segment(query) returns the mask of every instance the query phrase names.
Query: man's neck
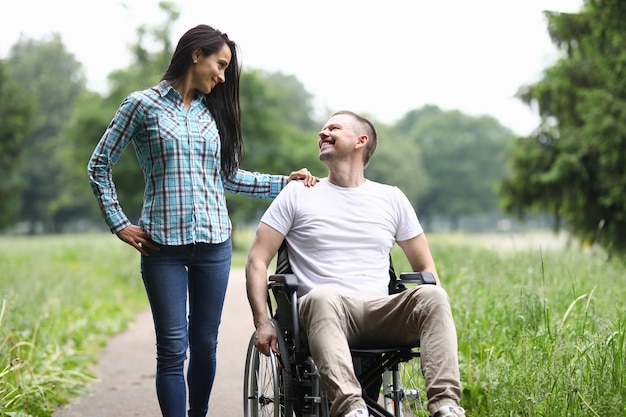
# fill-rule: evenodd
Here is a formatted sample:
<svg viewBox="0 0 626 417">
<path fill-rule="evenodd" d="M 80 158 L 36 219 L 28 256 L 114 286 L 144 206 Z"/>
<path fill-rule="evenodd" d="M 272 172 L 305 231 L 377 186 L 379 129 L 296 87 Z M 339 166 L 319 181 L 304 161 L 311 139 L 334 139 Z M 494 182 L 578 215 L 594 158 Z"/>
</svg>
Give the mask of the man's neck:
<svg viewBox="0 0 626 417">
<path fill-rule="evenodd" d="M 341 172 L 330 170 L 328 177 L 328 181 L 333 184 L 340 187 L 349 188 L 353 188 L 358 187 L 362 185 L 366 182 L 363 171 L 357 173 L 345 172 Z"/>
</svg>

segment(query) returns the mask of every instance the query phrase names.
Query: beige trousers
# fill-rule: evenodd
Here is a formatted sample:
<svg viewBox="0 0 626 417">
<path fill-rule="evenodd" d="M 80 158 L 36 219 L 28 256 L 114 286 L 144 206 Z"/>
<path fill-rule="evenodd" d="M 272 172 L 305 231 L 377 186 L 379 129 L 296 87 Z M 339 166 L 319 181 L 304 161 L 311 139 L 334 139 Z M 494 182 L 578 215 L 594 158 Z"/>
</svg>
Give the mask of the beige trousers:
<svg viewBox="0 0 626 417">
<path fill-rule="evenodd" d="M 299 299 L 299 310 L 300 320 L 306 333 L 311 354 L 321 374 L 323 386 L 332 402 L 331 416 L 339 417 L 355 409 L 367 409 L 361 395 L 361 387 L 354 372 L 350 348 L 380 348 L 407 345 L 420 340 L 421 358 L 428 400 L 428 407 L 431 413 L 446 405 L 460 405 L 461 387 L 459 374 L 457 337 L 448 296 L 442 287 L 431 285 L 422 285 L 391 296 L 376 296 L 355 294 L 342 295 L 324 285 L 314 289 Z"/>
</svg>

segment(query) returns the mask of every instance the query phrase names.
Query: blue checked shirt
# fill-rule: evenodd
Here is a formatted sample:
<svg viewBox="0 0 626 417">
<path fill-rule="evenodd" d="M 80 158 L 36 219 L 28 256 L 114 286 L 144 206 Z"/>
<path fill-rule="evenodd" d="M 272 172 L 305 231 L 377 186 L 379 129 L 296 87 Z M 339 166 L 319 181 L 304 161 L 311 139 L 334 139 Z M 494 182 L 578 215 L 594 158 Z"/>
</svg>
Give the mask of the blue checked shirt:
<svg viewBox="0 0 626 417">
<path fill-rule="evenodd" d="M 152 88 L 130 94 L 122 103 L 95 149 L 88 164 L 89 180 L 103 216 L 111 231 L 115 233 L 132 224 L 119 204 L 112 174 L 112 168 L 128 144 L 132 142 L 145 179 L 144 201 L 139 223 L 154 241 L 166 245 L 181 245 L 199 242 L 219 243 L 228 239 L 232 228 L 228 213 L 224 191 L 262 198 L 274 198 L 287 183 L 287 176 L 255 173 L 239 169 L 229 181 L 221 174 L 220 139 L 216 124 L 202 99 L 194 99 L 189 110 L 184 107 L 180 95 L 164 80 Z"/>
</svg>

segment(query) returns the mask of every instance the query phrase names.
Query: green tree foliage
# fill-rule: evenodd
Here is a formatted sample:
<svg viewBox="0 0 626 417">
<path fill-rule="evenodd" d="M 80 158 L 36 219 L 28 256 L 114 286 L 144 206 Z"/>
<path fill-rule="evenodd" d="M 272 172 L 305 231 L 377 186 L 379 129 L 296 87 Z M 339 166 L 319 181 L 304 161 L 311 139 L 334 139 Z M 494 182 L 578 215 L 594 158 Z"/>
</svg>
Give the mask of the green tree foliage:
<svg viewBox="0 0 626 417">
<path fill-rule="evenodd" d="M 32 99 L 23 89 L 20 84 L 16 83 L 8 72 L 8 69 L 3 60 L 0 60 L 0 186 L 0 229 L 17 221 L 21 201 L 19 193 L 21 184 L 19 172 L 22 167 L 22 160 L 24 159 L 23 142 L 31 130 L 31 121 L 34 103 Z"/>
<path fill-rule="evenodd" d="M 22 220 L 28 223 L 30 231 L 34 232 L 37 223 L 42 223 L 46 231 L 57 231 L 58 227 L 54 222 L 54 214 L 50 205 L 63 186 L 61 179 L 64 162 L 57 152 L 65 146 L 66 138 L 59 136 L 59 132 L 72 116 L 74 100 L 84 88 L 85 81 L 81 66 L 75 59 L 73 55 L 67 52 L 59 34 L 53 34 L 49 37 L 38 41 L 21 37 L 12 48 L 6 62 L 13 74 L 14 82 L 22 86 L 26 95 L 34 98 L 36 109 L 31 125 L 32 129 L 23 143 L 25 161 L 19 174 L 24 184 L 21 196 L 21 208 Z"/>
<path fill-rule="evenodd" d="M 502 187 L 503 205 L 506 210 L 522 217 L 531 210 L 547 211 L 564 220 L 573 234 L 584 241 L 598 243 L 606 248 L 622 252 L 626 251 L 626 200 L 623 193 L 626 188 L 626 51 L 626 3 L 615 0 L 586 1 L 581 13 L 575 14 L 546 12 L 548 27 L 552 39 L 564 56 L 553 66 L 545 71 L 543 79 L 535 84 L 521 88 L 518 95 L 526 104 L 538 106 L 541 124 L 531 136 L 517 139 L 511 159 L 512 175 L 504 181 Z"/>
<path fill-rule="evenodd" d="M 311 96 L 294 76 L 268 73 L 254 69 L 248 70 L 244 68 L 241 81 L 241 100 L 245 153 L 242 159 L 242 168 L 254 171 L 286 174 L 305 165 L 315 172 L 323 172 L 316 153 L 317 123 L 311 120 Z M 167 16 L 164 23 L 150 28 L 143 26 L 138 29 L 136 41 L 131 45 L 132 61 L 128 67 L 114 71 L 109 77 L 111 92 L 103 98 L 87 95 L 77 103 L 77 115 L 70 129 L 74 149 L 71 153 L 84 183 L 84 169 L 90 155 L 120 103 L 130 92 L 148 87 L 156 84 L 166 69 L 173 51 L 170 40 L 172 24 L 178 19 L 179 14 L 176 8 L 169 3 L 162 3 L 161 7 Z M 113 173 L 119 197 L 126 212 L 133 221 L 139 214 L 143 198 L 144 183 L 142 174 L 132 149 L 127 149 L 114 168 Z M 257 219 L 270 200 L 255 199 L 228 194 L 229 209 L 234 223 L 245 223 Z M 93 215 L 100 217 L 94 201 L 91 205 Z M 147 42 L 153 47 L 148 51 L 144 46 Z M 89 191 L 89 198 L 93 200 Z"/>
<path fill-rule="evenodd" d="M 325 176 L 326 168 L 318 159 L 317 143 L 319 124 L 311 118 L 312 111 L 311 96 L 294 76 L 277 73 L 269 73 L 255 69 L 243 70 L 241 82 L 241 102 L 245 153 L 242 159 L 242 168 L 253 171 L 287 175 L 291 172 L 306 166 L 317 176 Z M 230 214 L 234 224 L 258 221 L 262 211 L 269 205 L 270 200 L 252 198 L 227 194 Z"/>
<path fill-rule="evenodd" d="M 428 190 L 430 181 L 424 167 L 421 150 L 409 136 L 404 133 L 385 125 L 370 118 L 375 124 L 378 135 L 378 144 L 375 154 L 366 168 L 366 177 L 372 180 L 397 186 L 401 189 L 412 203 L 416 205 L 422 195 Z"/>
<path fill-rule="evenodd" d="M 130 92 L 149 88 L 158 82 L 167 69 L 169 62 L 174 51 L 174 46 L 172 42 L 172 27 L 181 14 L 178 7 L 170 2 L 160 2 L 159 6 L 166 16 L 162 23 L 150 26 L 142 25 L 136 30 L 137 38 L 130 46 L 131 62 L 129 66 L 111 73 L 108 78 L 111 86 L 108 98 L 119 104 Z M 145 45 L 151 45 L 150 50 Z"/>
<path fill-rule="evenodd" d="M 68 145 L 63 147 L 60 151 L 66 164 L 62 177 L 62 181 L 65 185 L 60 191 L 54 203 L 56 216 L 59 223 L 66 223 L 77 219 L 86 220 L 95 220 L 96 224 L 104 226 L 99 209 L 87 179 L 87 163 L 96 144 L 110 121 L 117 105 L 111 105 L 98 94 L 85 90 L 76 101 L 76 110 L 73 118 L 63 131 L 63 136 L 68 138 Z M 134 180 L 143 184 L 141 176 Z"/>
<path fill-rule="evenodd" d="M 30 222 L 32 231 L 37 224 L 45 224 L 44 231 L 61 231 L 71 222 L 87 219 L 102 226 L 100 214 L 86 179 L 86 163 L 122 100 L 131 92 L 156 84 L 166 69 L 172 53 L 171 29 L 179 14 L 171 3 L 165 2 L 160 5 L 166 16 L 164 22 L 151 27 L 143 26 L 137 30 L 137 38 L 131 46 L 132 60 L 128 67 L 115 70 L 109 77 L 110 91 L 103 95 L 85 90 L 81 67 L 65 49 L 58 35 L 39 41 L 20 39 L 4 67 L 16 76 L 9 78 L 0 70 L 0 116 L 3 125 L 0 157 L 8 159 L 18 168 L 20 159 L 11 157 L 16 152 L 24 155 L 26 163 L 12 175 L 4 175 L 11 165 L 2 163 L 0 181 L 0 193 L 5 193 L 18 177 L 24 184 L 22 219 Z M 509 133 L 490 118 L 469 118 L 457 112 L 443 112 L 434 106 L 409 113 L 392 127 L 375 121 L 380 137 L 378 150 L 367 169 L 367 178 L 399 186 L 407 195 L 422 217 L 443 216 L 453 224 L 459 216 L 494 209 L 493 192 L 496 181 L 502 178 L 502 151 Z M 287 174 L 302 167 L 307 167 L 316 175 L 325 177 L 328 168 L 318 160 L 317 135 L 324 121 L 314 120 L 311 95 L 294 76 L 243 68 L 241 83 L 241 101 L 245 152 L 241 160 L 243 169 L 276 174 Z M 113 174 L 121 203 L 132 221 L 136 220 L 142 205 L 144 184 L 143 177 L 133 150 L 128 148 L 115 166 Z M 256 222 L 270 201 L 227 194 L 229 208 L 234 225 L 245 225 Z M 32 122 L 27 122 L 28 100 L 20 100 L 24 113 L 14 104 L 10 110 L 22 116 L 3 111 L 13 95 L 33 98 Z M 10 218 L 9 199 L 0 194 L 0 218 Z M 33 130 L 28 132 L 19 130 L 26 126 Z"/>
<path fill-rule="evenodd" d="M 491 117 L 471 117 L 456 111 L 443 111 L 435 106 L 426 106 L 419 110 L 410 111 L 395 125 L 393 130 L 397 135 L 409 138 L 412 144 L 420 149 L 421 157 L 413 162 L 422 165 L 428 179 L 427 188 L 415 202 L 421 218 L 427 221 L 446 219 L 453 230 L 457 229 L 461 217 L 498 210 L 498 196 L 496 187 L 506 174 L 506 156 L 513 134 Z"/>
<path fill-rule="evenodd" d="M 157 83 L 167 68 L 172 53 L 171 28 L 180 15 L 176 6 L 168 2 L 160 2 L 160 8 L 166 15 L 164 23 L 151 26 L 143 25 L 137 29 L 137 39 L 129 46 L 132 53 L 130 65 L 112 72 L 108 77 L 110 91 L 103 97 L 95 93 L 85 92 L 76 105 L 76 115 L 67 131 L 73 146 L 66 154 L 72 159 L 72 172 L 68 174 L 75 192 L 81 192 L 81 199 L 64 198 L 60 203 L 66 213 L 82 213 L 82 218 L 90 218 L 101 224 L 100 213 L 87 181 L 86 172 L 87 162 L 123 99 L 133 91 L 144 89 Z M 132 149 L 126 149 L 114 167 L 113 173 L 118 195 L 126 213 L 133 222 L 137 220 L 142 206 L 144 185 L 143 175 Z M 151 45 L 152 50 L 146 49 L 146 44 Z"/>
</svg>

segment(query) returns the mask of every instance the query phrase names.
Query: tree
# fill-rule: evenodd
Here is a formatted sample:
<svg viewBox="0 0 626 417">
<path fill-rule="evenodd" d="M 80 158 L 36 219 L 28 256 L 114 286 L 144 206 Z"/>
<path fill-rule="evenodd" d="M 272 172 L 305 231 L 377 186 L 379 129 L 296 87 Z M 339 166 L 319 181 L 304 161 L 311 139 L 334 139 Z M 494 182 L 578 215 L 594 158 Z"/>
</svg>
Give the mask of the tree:
<svg viewBox="0 0 626 417">
<path fill-rule="evenodd" d="M 502 183 L 502 201 L 504 209 L 523 218 L 528 212 L 541 210 L 553 213 L 557 219 L 564 219 L 573 235 L 587 242 L 596 242 L 606 248 L 622 252 L 626 251 L 626 200 L 623 195 L 626 185 L 626 51 L 623 47 L 626 43 L 626 3 L 616 0 L 586 1 L 581 12 L 576 14 L 546 12 L 549 32 L 553 41 L 562 53 L 562 58 L 544 72 L 543 79 L 533 85 L 521 87 L 517 96 L 526 103 L 539 109 L 541 124 L 532 135 L 516 139 L 511 160 L 511 175 Z"/>
<path fill-rule="evenodd" d="M 25 161 L 19 174 L 24 184 L 21 196 L 21 209 L 22 219 L 28 223 L 30 232 L 34 232 L 38 223 L 43 224 L 45 231 L 56 231 L 56 227 L 53 223 L 50 204 L 64 185 L 60 180 L 64 165 L 59 161 L 57 152 L 66 145 L 66 138 L 60 137 L 59 132 L 72 116 L 73 102 L 84 88 L 85 80 L 81 66 L 70 53 L 66 51 L 59 34 L 54 34 L 38 41 L 21 37 L 11 50 L 6 63 L 13 75 L 16 84 L 20 84 L 28 96 L 33 98 L 37 109 L 33 115 L 30 133 L 22 143 Z"/>
<path fill-rule="evenodd" d="M 253 69 L 243 71 L 241 81 L 241 99 L 243 132 L 245 144 L 245 153 L 242 158 L 242 168 L 255 171 L 285 174 L 306 165 L 315 172 L 321 172 L 314 167 L 321 165 L 314 153 L 318 124 L 311 120 L 311 96 L 295 77 L 278 73 L 272 74 Z M 68 132 L 72 138 L 73 150 L 67 153 L 80 168 L 74 175 L 82 175 L 88 159 L 119 104 L 132 91 L 146 88 L 156 84 L 166 69 L 173 51 L 170 40 L 172 24 L 178 19 L 179 13 L 171 3 L 161 3 L 161 7 L 167 16 L 163 24 L 152 27 L 141 26 L 137 32 L 137 41 L 131 45 L 132 61 L 128 67 L 114 71 L 109 77 L 110 93 L 104 98 L 86 96 L 77 103 L 77 113 Z M 123 153 L 113 170 L 118 196 L 128 216 L 132 219 L 137 217 L 142 206 L 144 185 L 143 176 L 133 151 L 129 149 Z M 231 217 L 235 224 L 258 219 L 259 214 L 268 204 L 267 200 L 244 197 L 227 194 Z M 144 46 L 148 37 L 154 50 L 147 50 Z M 72 203 L 70 199 L 64 198 L 65 203 Z M 65 211 L 70 213 L 70 207 L 66 206 Z"/>
<path fill-rule="evenodd" d="M 97 143 L 102 136 L 120 104 L 130 92 L 147 88 L 157 83 L 167 68 L 172 53 L 171 28 L 180 15 L 176 6 L 168 2 L 160 2 L 160 8 L 166 15 L 164 23 L 151 26 L 142 25 L 137 30 L 137 38 L 130 47 L 132 54 L 131 62 L 128 67 L 113 71 L 108 77 L 110 88 L 109 92 L 103 96 L 92 92 L 86 92 L 77 100 L 75 116 L 66 130 L 71 146 L 64 151 L 64 159 L 71 168 L 66 174 L 66 190 L 57 198 L 55 209 L 58 215 L 59 221 L 67 221 L 77 217 L 94 220 L 101 225 L 101 215 L 87 180 L 87 163 Z M 143 201 L 144 180 L 143 175 L 132 149 L 127 149 L 121 156 L 113 170 L 113 174 L 119 199 L 132 222 L 138 219 Z M 151 44 L 154 50 L 147 50 L 144 44 Z M 72 195 L 80 195 L 80 198 L 71 198 Z"/>
<path fill-rule="evenodd" d="M 61 148 L 58 153 L 59 159 L 65 167 L 60 178 L 65 186 L 61 188 L 52 204 L 55 222 L 64 225 L 77 220 L 92 220 L 99 225 L 103 225 L 100 212 L 87 179 L 87 163 L 96 144 L 109 123 L 117 105 L 111 105 L 98 94 L 93 92 L 85 91 L 76 99 L 74 116 L 64 128 L 61 135 L 67 138 L 68 145 Z M 139 181 L 135 178 L 136 182 L 142 182 L 140 173 Z"/>
<path fill-rule="evenodd" d="M 496 187 L 506 174 L 506 155 L 513 134 L 491 117 L 471 117 L 456 111 L 443 111 L 435 106 L 426 106 L 421 109 L 408 112 L 394 127 L 394 131 L 410 138 L 413 144 L 421 149 L 421 159 L 415 162 L 422 164 L 427 176 L 427 188 L 414 203 L 424 221 L 430 221 L 446 219 L 451 229 L 456 230 L 462 217 L 498 210 L 498 197 Z"/>
<path fill-rule="evenodd" d="M 399 130 L 390 128 L 384 124 L 368 117 L 376 126 L 378 137 L 378 144 L 375 154 L 366 168 L 366 177 L 371 180 L 393 185 L 399 187 L 416 208 L 420 197 L 429 189 L 429 179 L 424 167 L 421 149 L 412 138 Z"/>
<path fill-rule="evenodd" d="M 21 182 L 19 174 L 24 156 L 23 142 L 31 130 L 31 121 L 34 109 L 33 97 L 27 94 L 8 72 L 4 61 L 0 60 L 0 127 L 0 185 L 0 229 L 17 221 L 20 206 L 19 194 Z"/>
<path fill-rule="evenodd" d="M 245 145 L 245 152 L 242 159 L 242 167 L 246 170 L 288 175 L 290 172 L 306 166 L 314 173 L 321 176 L 327 168 L 317 159 L 317 132 L 320 125 L 311 119 L 312 108 L 310 104 L 311 96 L 294 76 L 277 73 L 270 73 L 256 69 L 243 70 L 241 81 L 241 100 L 243 133 Z M 228 194 L 227 197 L 230 214 L 234 224 L 253 222 L 257 221 L 264 209 L 269 205 L 270 200 L 260 199 Z"/>
<path fill-rule="evenodd" d="M 167 69 L 174 49 L 171 39 L 173 26 L 180 16 L 180 12 L 176 4 L 166 1 L 160 1 L 159 6 L 166 16 L 163 22 L 152 26 L 142 25 L 136 30 L 137 40 L 129 46 L 132 55 L 130 66 L 115 71 L 108 76 L 111 87 L 108 97 L 115 101 L 117 105 L 132 91 L 140 90 L 151 87 L 158 82 Z M 145 44 L 153 45 L 153 50 L 146 49 Z"/>
</svg>

